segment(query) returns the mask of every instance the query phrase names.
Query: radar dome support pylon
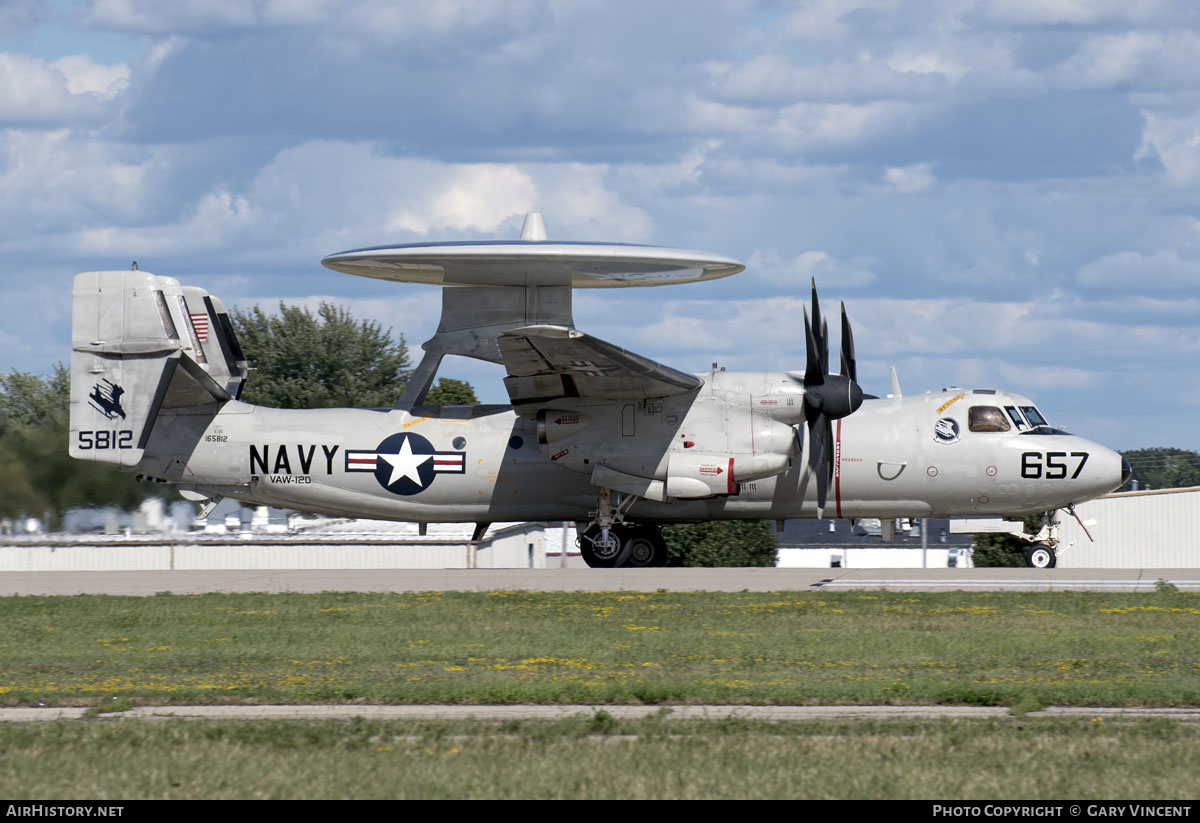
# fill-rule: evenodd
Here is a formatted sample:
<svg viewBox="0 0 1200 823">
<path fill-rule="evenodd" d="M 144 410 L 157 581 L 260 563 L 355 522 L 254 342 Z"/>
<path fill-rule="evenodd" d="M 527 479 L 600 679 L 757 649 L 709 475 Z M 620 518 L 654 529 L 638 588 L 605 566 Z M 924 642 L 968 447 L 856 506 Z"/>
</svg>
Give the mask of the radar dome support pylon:
<svg viewBox="0 0 1200 823">
<path fill-rule="evenodd" d="M 445 355 L 457 355 L 498 363 L 502 362 L 497 339 L 503 332 L 532 325 L 555 325 L 573 328 L 572 286 L 534 285 L 505 285 L 443 286 L 441 316 L 436 334 L 422 345 L 424 354 L 394 408 L 408 410 L 423 404 Z M 547 238 L 542 214 L 530 211 L 525 217 L 520 239 L 526 242 L 545 242 Z"/>
</svg>

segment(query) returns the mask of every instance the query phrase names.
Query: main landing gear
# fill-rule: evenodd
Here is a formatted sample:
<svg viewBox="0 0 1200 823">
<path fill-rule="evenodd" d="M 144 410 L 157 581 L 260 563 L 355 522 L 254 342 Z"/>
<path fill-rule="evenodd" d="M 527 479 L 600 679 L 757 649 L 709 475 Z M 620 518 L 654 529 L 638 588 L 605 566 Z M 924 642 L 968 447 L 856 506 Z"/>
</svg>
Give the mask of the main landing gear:
<svg viewBox="0 0 1200 823">
<path fill-rule="evenodd" d="M 637 567 L 654 567 L 666 565 L 667 551 L 665 542 L 658 528 L 650 526 L 635 526 L 624 522 L 625 514 L 639 498 L 634 495 L 618 493 L 602 487 L 598 496 L 598 509 L 591 513 L 591 520 L 579 537 L 580 554 L 590 568 Z"/>
<path fill-rule="evenodd" d="M 659 528 L 651 526 L 632 526 L 614 524 L 607 529 L 607 539 L 599 525 L 589 526 L 579 537 L 580 554 L 590 568 L 636 567 L 659 567 L 666 565 L 667 549 Z"/>
</svg>

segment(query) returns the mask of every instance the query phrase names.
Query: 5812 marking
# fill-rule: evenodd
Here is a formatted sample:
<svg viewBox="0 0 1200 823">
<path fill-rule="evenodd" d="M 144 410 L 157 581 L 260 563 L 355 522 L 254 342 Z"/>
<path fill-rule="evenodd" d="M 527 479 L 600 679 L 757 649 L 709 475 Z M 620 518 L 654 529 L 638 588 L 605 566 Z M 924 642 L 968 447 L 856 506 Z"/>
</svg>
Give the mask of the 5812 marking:
<svg viewBox="0 0 1200 823">
<path fill-rule="evenodd" d="M 134 447 L 133 440 L 133 434 L 131 430 L 80 430 L 78 434 L 78 449 L 85 450 L 129 449 Z"/>
</svg>

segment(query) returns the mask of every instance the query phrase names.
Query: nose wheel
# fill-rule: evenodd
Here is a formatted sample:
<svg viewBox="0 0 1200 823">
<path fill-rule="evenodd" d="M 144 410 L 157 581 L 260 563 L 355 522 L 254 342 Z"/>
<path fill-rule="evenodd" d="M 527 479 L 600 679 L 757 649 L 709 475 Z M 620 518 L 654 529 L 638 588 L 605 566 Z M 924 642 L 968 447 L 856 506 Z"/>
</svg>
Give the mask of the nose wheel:
<svg viewBox="0 0 1200 823">
<path fill-rule="evenodd" d="M 1056 565 L 1057 555 L 1054 549 L 1049 546 L 1040 544 L 1034 544 L 1027 549 L 1025 554 L 1027 563 L 1029 567 L 1038 568 L 1054 568 Z"/>
<path fill-rule="evenodd" d="M 667 558 L 666 546 L 658 527 L 614 525 L 605 530 L 593 524 L 580 535 L 579 544 L 582 557 L 589 567 L 598 568 L 633 567 L 643 568 L 665 566 Z"/>
</svg>

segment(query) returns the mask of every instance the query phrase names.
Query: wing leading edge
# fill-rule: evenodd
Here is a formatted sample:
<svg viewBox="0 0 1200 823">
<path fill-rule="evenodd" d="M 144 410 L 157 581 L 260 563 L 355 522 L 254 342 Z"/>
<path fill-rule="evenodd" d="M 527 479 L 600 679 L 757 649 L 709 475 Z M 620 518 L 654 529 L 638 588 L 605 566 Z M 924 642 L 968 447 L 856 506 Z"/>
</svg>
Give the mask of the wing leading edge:
<svg viewBox="0 0 1200 823">
<path fill-rule="evenodd" d="M 692 392 L 704 385 L 699 378 L 676 370 L 571 328 L 551 325 L 533 325 L 502 333 L 498 339 L 502 360 L 508 372 L 504 382 L 514 407 L 520 412 L 559 398 L 584 398 L 611 399 L 635 397 L 660 397 Z"/>
</svg>

